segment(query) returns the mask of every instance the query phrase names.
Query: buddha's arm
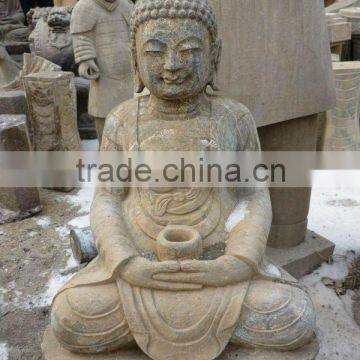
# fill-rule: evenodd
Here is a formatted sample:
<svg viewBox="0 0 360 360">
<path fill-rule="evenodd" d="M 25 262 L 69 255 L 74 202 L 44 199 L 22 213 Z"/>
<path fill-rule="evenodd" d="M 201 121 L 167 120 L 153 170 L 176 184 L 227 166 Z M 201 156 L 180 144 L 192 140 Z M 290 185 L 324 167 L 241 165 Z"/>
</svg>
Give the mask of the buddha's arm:
<svg viewBox="0 0 360 360">
<path fill-rule="evenodd" d="M 90 214 L 91 228 L 93 233 L 100 257 L 104 260 L 107 268 L 111 274 L 116 275 L 131 258 L 139 255 L 132 244 L 130 236 L 128 234 L 128 229 L 123 217 L 122 202 L 125 196 L 125 192 L 120 188 L 113 188 L 97 187 Z M 111 130 L 110 122 L 107 122 L 105 126 L 101 149 L 101 151 L 113 151 L 118 150 L 114 142 L 109 139 L 107 135 Z"/>
<path fill-rule="evenodd" d="M 271 225 L 272 215 L 270 197 L 267 189 L 259 189 L 254 191 L 250 194 L 238 200 L 243 204 L 244 217 L 233 228 L 230 233 L 225 254 L 232 255 L 245 262 L 256 271 L 258 271 L 258 267 L 264 257 L 267 240 Z"/>
<path fill-rule="evenodd" d="M 242 210 L 243 208 L 242 218 L 233 228 L 230 233 L 227 245 L 226 253 L 234 256 L 242 260 L 252 267 L 256 272 L 259 268 L 259 265 L 264 257 L 266 245 L 272 221 L 272 212 L 269 192 L 267 188 L 256 188 L 254 189 L 244 189 L 248 194 L 239 195 L 239 203 L 243 203 Z M 256 125 L 250 113 L 246 113 L 238 122 L 238 131 L 248 131 L 247 144 L 239 150 L 254 151 L 260 151 L 260 147 Z"/>
</svg>

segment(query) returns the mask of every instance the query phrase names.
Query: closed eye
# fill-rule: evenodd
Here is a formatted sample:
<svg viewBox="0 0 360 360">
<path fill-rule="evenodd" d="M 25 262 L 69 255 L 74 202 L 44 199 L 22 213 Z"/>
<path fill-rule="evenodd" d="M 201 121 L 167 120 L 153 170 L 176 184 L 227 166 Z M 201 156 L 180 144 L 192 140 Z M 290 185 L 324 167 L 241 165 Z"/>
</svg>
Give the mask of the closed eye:
<svg viewBox="0 0 360 360">
<path fill-rule="evenodd" d="M 190 47 L 184 47 L 180 49 L 179 48 L 180 53 L 185 55 L 195 53 L 193 52 L 197 52 L 201 50 L 201 47 L 197 46 L 194 46 Z"/>
<path fill-rule="evenodd" d="M 163 55 L 163 51 L 159 50 L 146 50 L 145 53 L 149 55 L 154 57 L 158 57 Z"/>
</svg>

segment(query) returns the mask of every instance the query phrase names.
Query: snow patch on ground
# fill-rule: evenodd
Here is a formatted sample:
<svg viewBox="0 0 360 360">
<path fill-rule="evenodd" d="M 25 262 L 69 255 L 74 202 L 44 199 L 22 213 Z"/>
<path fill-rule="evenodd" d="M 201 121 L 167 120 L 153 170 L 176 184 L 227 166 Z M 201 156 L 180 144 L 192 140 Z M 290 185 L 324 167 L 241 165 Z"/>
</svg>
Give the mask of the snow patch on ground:
<svg viewBox="0 0 360 360">
<path fill-rule="evenodd" d="M 311 274 L 302 278 L 299 282 L 306 287 L 314 303 L 317 315 L 318 336 L 320 343 L 320 352 L 317 360 L 344 360 L 349 359 L 354 360 L 359 358 L 360 328 L 354 321 L 352 312 L 353 292 L 349 291 L 343 296 L 337 296 L 333 289 L 326 287 L 321 280 L 324 276 L 333 279 L 344 279 L 348 272 L 348 268 L 355 255 L 351 250 L 360 255 L 360 172 L 343 172 L 317 171 L 314 174 L 314 179 L 309 218 L 309 228 L 330 240 L 336 244 L 333 265 L 325 264 Z"/>
<path fill-rule="evenodd" d="M 54 297 L 61 288 L 63 286 L 69 281 L 74 274 L 71 273 L 66 275 L 62 275 L 62 273 L 73 268 L 78 265 L 77 262 L 73 256 L 71 250 L 67 250 L 68 259 L 66 265 L 63 269 L 57 270 L 52 271 L 50 278 L 46 286 L 46 289 L 44 293 L 29 297 L 24 302 L 21 306 L 28 309 L 32 308 L 50 306 Z"/>
<path fill-rule="evenodd" d="M 66 195 L 62 197 L 68 204 L 72 206 L 76 206 L 80 207 L 77 214 L 81 215 L 89 213 L 94 193 L 94 188 L 92 187 L 84 187 L 86 188 L 81 188 L 76 194 L 72 195 Z"/>
<path fill-rule="evenodd" d="M 3 360 L 8 360 L 9 358 L 9 352 L 7 343 L 5 343 L 1 342 L 0 345 L 0 359 Z"/>
<path fill-rule="evenodd" d="M 5 308 L 8 303 L 4 300 L 4 296 L 8 291 L 7 289 L 0 287 L 0 313 L 2 313 L 3 312 Z"/>
<path fill-rule="evenodd" d="M 235 208 L 228 218 L 226 222 L 225 227 L 226 232 L 230 233 L 235 226 L 240 222 L 244 220 L 246 215 L 248 214 L 247 205 L 248 207 L 248 202 L 246 201 L 241 201 Z"/>
<path fill-rule="evenodd" d="M 61 226 L 57 226 L 55 230 L 56 230 L 56 231 L 62 239 L 68 238 L 70 233 L 70 229 L 65 225 L 59 225 Z"/>
<path fill-rule="evenodd" d="M 36 219 L 36 223 L 40 226 L 44 228 L 46 228 L 50 226 L 51 224 L 51 219 L 48 217 L 43 217 Z"/>
<path fill-rule="evenodd" d="M 68 222 L 68 225 L 75 228 L 81 228 L 79 229 L 85 228 L 90 226 L 90 220 L 89 215 L 85 215 L 75 218 Z"/>
</svg>

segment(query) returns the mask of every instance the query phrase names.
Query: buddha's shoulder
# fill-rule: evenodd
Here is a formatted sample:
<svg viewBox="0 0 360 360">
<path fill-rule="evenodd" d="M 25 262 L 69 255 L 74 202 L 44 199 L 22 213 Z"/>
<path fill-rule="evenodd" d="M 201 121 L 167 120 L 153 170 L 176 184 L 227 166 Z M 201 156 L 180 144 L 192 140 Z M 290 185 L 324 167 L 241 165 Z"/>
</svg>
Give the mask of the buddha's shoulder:
<svg viewBox="0 0 360 360">
<path fill-rule="evenodd" d="M 110 130 L 116 130 L 117 128 L 126 126 L 128 123 L 132 122 L 137 119 L 139 109 L 138 106 L 138 98 L 133 98 L 123 102 L 113 109 L 107 116 L 106 121 L 105 127 Z"/>
<path fill-rule="evenodd" d="M 250 110 L 243 104 L 237 101 L 230 98 L 219 96 L 210 96 L 212 103 L 213 109 L 217 111 L 217 112 L 226 116 L 227 115 L 235 118 L 238 120 L 242 119 L 246 120 L 248 118 L 252 118 Z"/>
</svg>

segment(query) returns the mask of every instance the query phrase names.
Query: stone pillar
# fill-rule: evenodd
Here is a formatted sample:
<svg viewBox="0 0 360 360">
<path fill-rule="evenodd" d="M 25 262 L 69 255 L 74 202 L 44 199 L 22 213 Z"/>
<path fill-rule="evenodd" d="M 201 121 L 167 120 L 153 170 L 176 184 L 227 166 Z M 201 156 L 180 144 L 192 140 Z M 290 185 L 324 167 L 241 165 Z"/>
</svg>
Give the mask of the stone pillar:
<svg viewBox="0 0 360 360">
<path fill-rule="evenodd" d="M 0 224 L 1 224 L 18 220 L 31 216 L 41 211 L 41 207 L 38 189 L 34 188 L 0 188 Z M 26 115 L 0 115 L 0 151 L 30 151 L 31 149 L 26 123 Z"/>
<path fill-rule="evenodd" d="M 273 222 L 268 242 L 268 246 L 279 248 L 286 248 L 295 246 L 303 242 L 306 236 L 307 222 L 311 193 L 311 188 L 292 188 L 271 188 L 270 192 L 273 209 Z M 317 132 L 318 120 L 317 114 L 292 120 L 258 128 L 262 151 L 315 151 L 317 142 Z"/>
<path fill-rule="evenodd" d="M 69 72 L 60 72 L 50 72 L 30 74 L 24 77 L 24 83 L 27 99 L 30 120 L 30 124 L 33 134 L 33 142 L 34 150 L 41 151 L 81 151 L 81 144 L 79 134 L 77 128 L 76 92 L 74 82 L 74 75 Z"/>
<path fill-rule="evenodd" d="M 331 110 L 327 112 L 324 131 L 320 146 L 323 151 L 333 151 L 350 150 L 355 151 L 360 149 L 359 100 L 360 102 L 360 61 L 352 61 L 350 62 L 338 62 L 333 64 L 336 88 L 336 93 L 337 97 L 336 106 Z"/>
</svg>

